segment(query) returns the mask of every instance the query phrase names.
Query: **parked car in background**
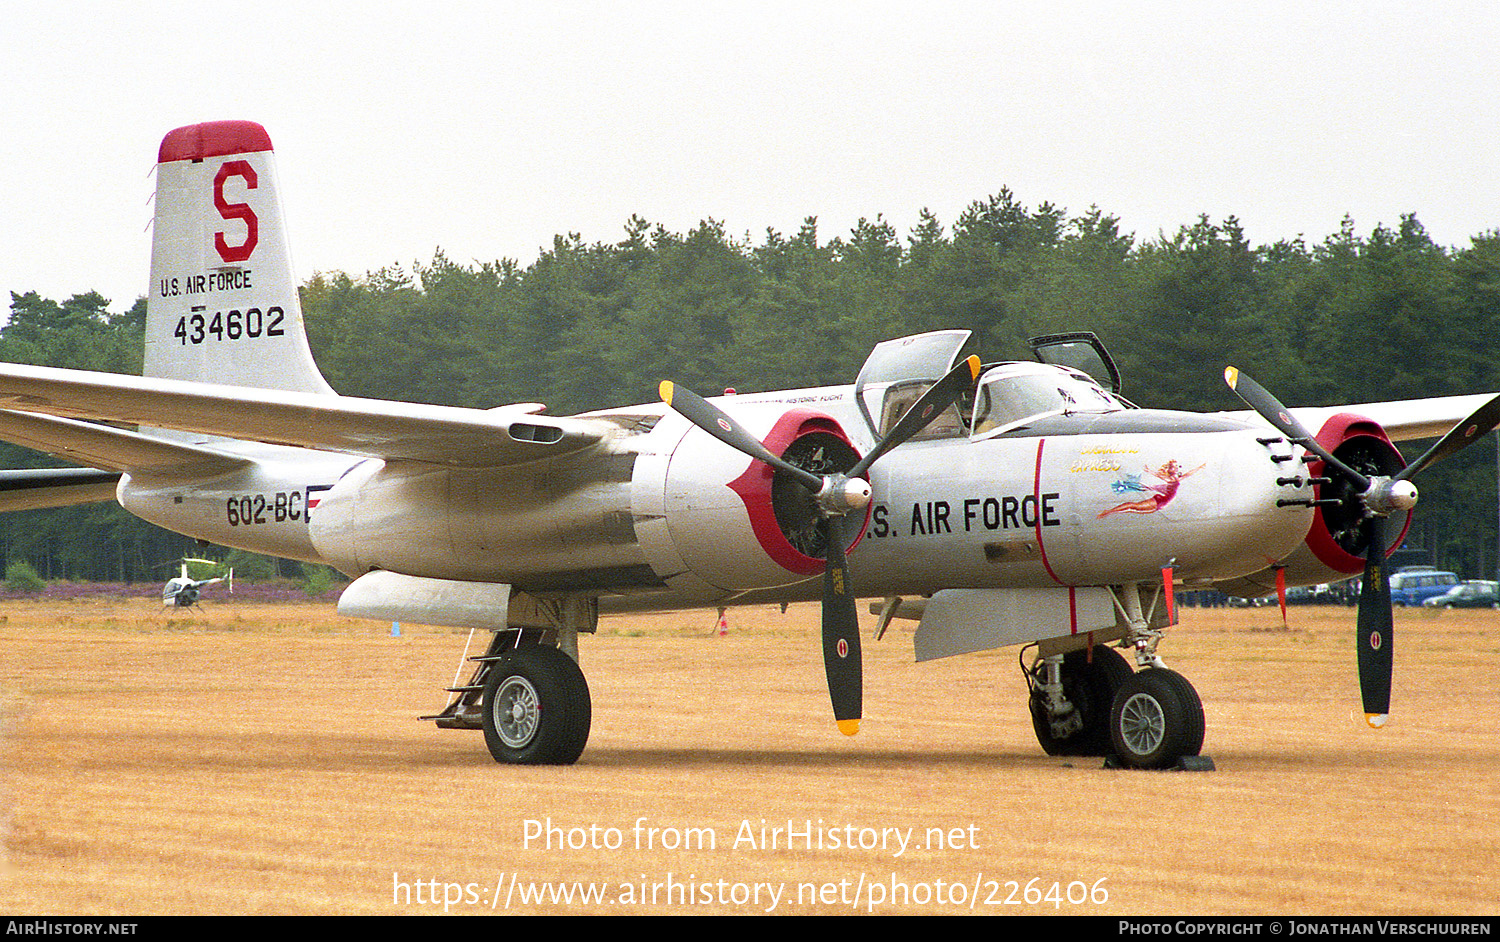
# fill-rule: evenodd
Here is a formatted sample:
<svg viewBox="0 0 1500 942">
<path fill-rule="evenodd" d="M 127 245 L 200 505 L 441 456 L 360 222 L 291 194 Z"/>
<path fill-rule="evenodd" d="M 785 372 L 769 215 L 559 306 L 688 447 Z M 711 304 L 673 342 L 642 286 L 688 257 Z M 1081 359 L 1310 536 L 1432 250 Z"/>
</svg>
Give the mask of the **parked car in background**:
<svg viewBox="0 0 1500 942">
<path fill-rule="evenodd" d="M 1455 573 L 1438 570 L 1430 566 L 1403 567 L 1390 577 L 1391 599 L 1394 604 L 1404 606 L 1421 605 L 1428 599 L 1445 593 L 1461 582 Z"/>
<path fill-rule="evenodd" d="M 1359 596 L 1361 579 L 1357 577 L 1332 583 L 1320 584 L 1314 588 L 1314 601 L 1322 604 L 1355 605 Z"/>
<path fill-rule="evenodd" d="M 1474 607 L 1500 607 L 1500 582 L 1475 580 L 1465 582 L 1448 590 L 1443 594 L 1434 596 L 1424 601 L 1424 607 L 1448 608 L 1453 607 L 1469 608 Z"/>
<path fill-rule="evenodd" d="M 1275 598 L 1271 596 L 1257 597 L 1240 597 L 1232 596 L 1227 598 L 1227 604 L 1231 607 L 1241 608 L 1252 607 L 1261 607 L 1276 604 Z"/>
</svg>

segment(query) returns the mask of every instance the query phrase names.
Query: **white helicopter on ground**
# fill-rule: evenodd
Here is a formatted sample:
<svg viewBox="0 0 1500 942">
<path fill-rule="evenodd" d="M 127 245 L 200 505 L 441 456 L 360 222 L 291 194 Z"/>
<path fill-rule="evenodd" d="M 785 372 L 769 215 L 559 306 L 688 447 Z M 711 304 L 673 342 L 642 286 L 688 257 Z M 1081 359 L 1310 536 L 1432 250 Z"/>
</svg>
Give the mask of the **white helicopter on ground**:
<svg viewBox="0 0 1500 942">
<path fill-rule="evenodd" d="M 229 569 L 226 575 L 200 580 L 192 579 L 189 573 L 189 563 L 195 563 L 215 566 L 219 565 L 216 561 L 203 559 L 184 558 L 181 563 L 180 575 L 172 578 L 164 585 L 162 593 L 163 605 L 168 607 L 187 608 L 198 603 L 203 589 L 211 585 L 226 583 L 230 593 L 233 594 L 233 568 Z"/>
<path fill-rule="evenodd" d="M 172 130 L 160 145 L 144 377 L 21 366 L 0 366 L 0 436 L 96 470 L 31 473 L 12 492 L 0 487 L 0 509 L 113 498 L 139 517 L 207 542 L 330 565 L 355 578 L 338 603 L 346 615 L 494 630 L 493 642 L 437 724 L 482 730 L 491 755 L 501 763 L 573 763 L 585 748 L 591 721 L 591 697 L 578 661 L 578 636 L 595 630 L 601 612 L 822 599 L 824 656 L 835 720 L 851 734 L 863 714 L 856 595 L 880 599 L 877 637 L 894 618 L 916 619 L 915 655 L 922 660 L 1022 644 L 1035 651 L 1024 678 L 1037 739 L 1049 754 L 1114 755 L 1127 767 L 1164 768 L 1201 752 L 1205 731 L 1203 708 L 1189 681 L 1163 665 L 1157 647 L 1175 618 L 1173 587 L 1217 587 L 1238 596 L 1365 573 L 1356 623 L 1364 711 L 1377 726 L 1389 711 L 1392 635 L 1385 552 L 1398 542 L 1417 498 L 1411 477 L 1500 424 L 1500 397 L 1474 396 L 1291 411 L 1232 368 L 1225 378 L 1252 410 L 1214 415 L 1140 409 L 1123 399 L 1110 357 L 1091 334 L 1060 335 L 1033 341 L 1034 362 L 995 363 L 960 357 L 968 331 L 940 331 L 878 344 L 852 385 L 718 397 L 711 401 L 664 381 L 661 402 L 555 418 L 533 403 L 478 410 L 340 397 L 325 383 L 310 355 L 287 251 L 268 134 L 252 122 L 214 122 Z M 1441 437 L 1430 451 L 1406 468 L 1392 441 Z M 134 433 L 96 422 L 136 423 Z"/>
</svg>

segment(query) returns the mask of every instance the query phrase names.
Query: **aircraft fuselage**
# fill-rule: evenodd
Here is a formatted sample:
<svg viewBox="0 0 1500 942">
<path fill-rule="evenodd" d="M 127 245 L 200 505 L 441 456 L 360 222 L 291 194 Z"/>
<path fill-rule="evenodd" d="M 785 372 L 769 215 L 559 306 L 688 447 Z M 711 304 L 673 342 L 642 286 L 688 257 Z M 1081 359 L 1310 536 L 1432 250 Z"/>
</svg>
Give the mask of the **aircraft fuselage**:
<svg viewBox="0 0 1500 942">
<path fill-rule="evenodd" d="M 218 544 L 332 565 L 353 577 L 375 569 L 441 579 L 506 583 L 534 593 L 626 594 L 655 608 L 708 604 L 746 593 L 789 600 L 817 598 L 820 565 L 781 540 L 752 480 L 771 472 L 658 406 L 641 406 L 649 431 L 621 432 L 585 454 L 497 469 L 448 467 L 261 446 L 251 467 L 189 488 L 136 476 L 121 481 L 120 500 L 133 514 Z M 987 437 L 964 434 L 913 441 L 882 458 L 871 471 L 872 501 L 859 524 L 849 563 L 857 585 L 868 595 L 930 593 L 940 589 L 1114 584 L 1155 578 L 1170 563 L 1183 579 L 1224 579 L 1248 574 L 1293 551 L 1306 535 L 1313 515 L 1307 505 L 1277 505 L 1313 491 L 1290 447 L 1262 429 L 1197 414 L 1128 409 L 1119 413 L 1060 415 Z M 791 414 L 833 422 L 862 453 L 873 438 L 855 411 L 848 386 L 723 398 L 715 402 L 770 442 Z"/>
</svg>

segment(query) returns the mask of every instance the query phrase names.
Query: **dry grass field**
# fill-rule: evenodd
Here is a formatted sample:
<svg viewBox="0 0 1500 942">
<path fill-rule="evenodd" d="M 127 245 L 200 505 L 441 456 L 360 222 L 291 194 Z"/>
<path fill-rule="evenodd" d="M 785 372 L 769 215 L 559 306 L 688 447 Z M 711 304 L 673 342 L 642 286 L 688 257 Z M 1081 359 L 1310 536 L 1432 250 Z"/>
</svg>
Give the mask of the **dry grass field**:
<svg viewBox="0 0 1500 942">
<path fill-rule="evenodd" d="M 467 639 L 462 631 L 348 621 L 323 604 L 258 604 L 215 598 L 186 616 L 140 598 L 0 603 L 1 909 L 26 914 L 786 913 L 1271 914 L 1495 914 L 1500 896 L 1500 612 L 1396 613 L 1397 674 L 1392 726 L 1376 733 L 1358 715 L 1350 609 L 1293 608 L 1288 629 L 1276 610 L 1188 610 L 1162 652 L 1203 694 L 1214 773 L 1137 773 L 1043 755 L 1033 740 L 1015 650 L 914 665 L 907 631 L 866 646 L 866 720 L 860 736 L 846 740 L 830 721 L 812 607 L 732 610 L 729 636 L 716 637 L 712 611 L 609 619 L 581 653 L 594 697 L 593 735 L 579 765 L 563 768 L 500 767 L 487 756 L 479 732 L 440 730 L 415 718 L 441 709 Z"/>
</svg>

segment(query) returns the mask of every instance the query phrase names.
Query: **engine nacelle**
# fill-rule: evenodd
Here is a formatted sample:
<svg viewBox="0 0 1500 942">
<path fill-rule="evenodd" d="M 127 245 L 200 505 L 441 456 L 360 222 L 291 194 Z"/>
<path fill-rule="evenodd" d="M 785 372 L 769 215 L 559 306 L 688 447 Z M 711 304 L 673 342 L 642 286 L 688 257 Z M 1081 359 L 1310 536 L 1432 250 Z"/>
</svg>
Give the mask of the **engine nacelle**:
<svg viewBox="0 0 1500 942">
<path fill-rule="evenodd" d="M 1363 571 L 1364 561 L 1360 525 L 1363 515 L 1356 501 L 1348 500 L 1355 485 L 1335 474 L 1331 483 L 1317 486 L 1317 497 L 1340 499 L 1339 506 L 1316 506 L 1313 521 L 1303 545 L 1279 562 L 1287 585 L 1310 585 L 1341 580 Z M 1367 476 L 1392 476 L 1405 467 L 1405 461 L 1378 423 L 1355 414 L 1341 413 L 1327 419 L 1315 437 L 1318 443 L 1345 463 Z M 1270 567 L 1240 579 L 1216 584 L 1228 594 L 1253 597 L 1276 591 L 1276 567 Z M 1410 525 L 1411 513 L 1406 511 L 1400 528 L 1387 527 L 1387 553 L 1401 544 Z M 1322 459 L 1307 464 L 1304 473 L 1316 477 L 1328 476 Z"/>
<path fill-rule="evenodd" d="M 600 451 L 561 463 L 545 462 L 495 469 L 446 467 L 417 462 L 367 460 L 352 468 L 326 493 L 308 520 L 309 536 L 322 558 L 352 576 L 379 569 L 420 577 L 464 581 L 506 583 L 531 593 L 583 588 L 605 591 L 631 591 L 661 588 L 661 580 L 645 562 L 635 536 L 630 509 L 631 477 L 635 454 Z"/>
<path fill-rule="evenodd" d="M 671 573 L 688 570 L 707 587 L 727 592 L 785 586 L 823 573 L 827 526 L 808 491 L 785 473 L 749 458 L 695 427 L 688 429 L 664 460 L 638 462 L 635 487 L 638 521 L 643 511 L 642 499 L 660 500 L 658 524 L 636 526 L 650 564 L 672 583 Z M 848 470 L 860 455 L 838 422 L 826 414 L 808 409 L 787 409 L 784 405 L 736 404 L 735 418 L 777 455 L 818 475 Z M 847 547 L 859 542 L 868 521 L 869 508 L 850 515 L 844 532 Z"/>
</svg>

